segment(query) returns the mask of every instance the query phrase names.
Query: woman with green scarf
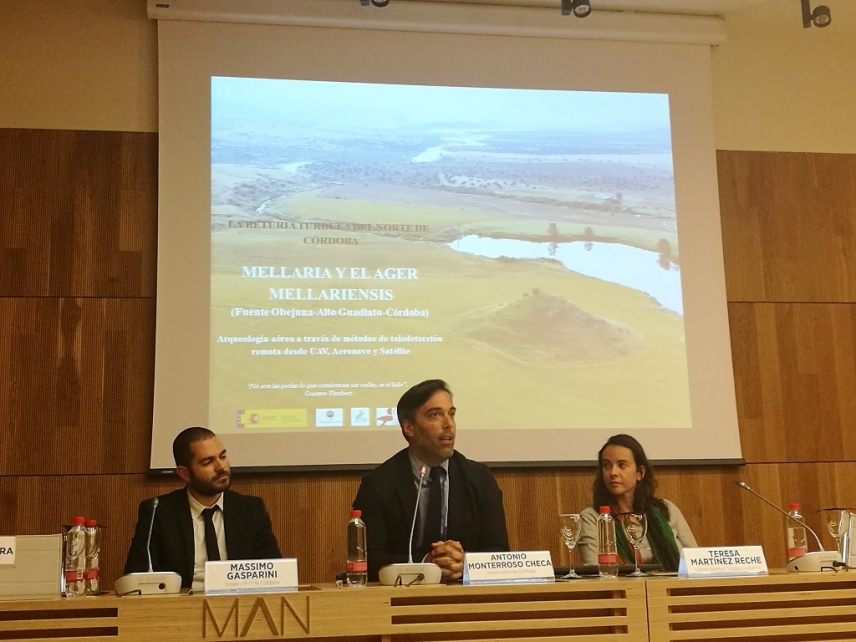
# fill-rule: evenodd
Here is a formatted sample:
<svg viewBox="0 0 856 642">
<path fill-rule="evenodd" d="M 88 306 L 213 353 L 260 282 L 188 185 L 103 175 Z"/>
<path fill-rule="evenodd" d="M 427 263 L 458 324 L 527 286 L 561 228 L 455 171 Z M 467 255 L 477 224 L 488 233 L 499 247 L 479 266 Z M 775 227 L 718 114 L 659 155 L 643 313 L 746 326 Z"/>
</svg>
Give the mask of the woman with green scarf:
<svg viewBox="0 0 856 642">
<path fill-rule="evenodd" d="M 593 504 L 581 512 L 582 525 L 579 546 L 583 564 L 596 564 L 598 551 L 597 532 L 597 515 L 599 506 L 610 506 L 614 516 L 629 513 L 645 513 L 647 520 L 647 533 L 639 548 L 639 563 L 659 564 L 664 571 L 677 571 L 682 548 L 697 546 L 691 530 L 681 512 L 672 502 L 655 497 L 657 485 L 653 470 L 642 447 L 636 439 L 628 435 L 621 434 L 610 437 L 598 453 L 599 470 L 593 485 Z M 619 522 L 616 519 L 616 536 L 620 564 L 633 564 L 633 551 Z"/>
</svg>

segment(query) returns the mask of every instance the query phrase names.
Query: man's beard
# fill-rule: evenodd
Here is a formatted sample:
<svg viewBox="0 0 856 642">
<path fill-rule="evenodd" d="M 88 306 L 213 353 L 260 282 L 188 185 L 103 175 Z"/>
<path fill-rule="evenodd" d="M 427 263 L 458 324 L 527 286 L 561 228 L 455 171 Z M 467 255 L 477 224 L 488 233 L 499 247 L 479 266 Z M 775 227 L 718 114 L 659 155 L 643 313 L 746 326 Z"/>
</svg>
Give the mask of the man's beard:
<svg viewBox="0 0 856 642">
<path fill-rule="evenodd" d="M 206 496 L 210 497 L 215 496 L 228 489 L 231 483 L 231 477 L 230 473 L 225 473 L 226 483 L 223 485 L 223 475 L 212 481 L 205 481 L 198 478 L 192 477 L 189 482 L 192 489 L 202 496 Z"/>
</svg>

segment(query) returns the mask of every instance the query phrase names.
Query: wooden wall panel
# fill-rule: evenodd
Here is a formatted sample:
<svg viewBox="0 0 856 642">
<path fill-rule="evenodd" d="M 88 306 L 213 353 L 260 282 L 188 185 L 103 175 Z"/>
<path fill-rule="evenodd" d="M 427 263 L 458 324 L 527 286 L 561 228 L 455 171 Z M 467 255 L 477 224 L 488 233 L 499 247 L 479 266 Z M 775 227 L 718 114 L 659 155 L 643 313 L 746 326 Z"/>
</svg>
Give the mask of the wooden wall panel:
<svg viewBox="0 0 856 642">
<path fill-rule="evenodd" d="M 577 512 L 591 502 L 591 483 L 594 468 L 586 470 L 535 469 L 509 469 L 496 471 L 497 480 L 503 492 L 503 500 L 509 537 L 513 550 L 551 550 L 555 565 L 568 565 L 567 549 L 560 542 L 557 516 L 561 513 Z"/>
<path fill-rule="evenodd" d="M 856 465 L 852 462 L 824 462 L 818 463 L 768 464 L 746 466 L 744 481 L 751 487 L 781 507 L 791 502 L 798 502 L 808 525 L 818 534 L 826 550 L 835 550 L 834 541 L 827 531 L 821 514 L 816 512 L 823 508 L 847 506 L 856 508 Z M 745 491 L 740 491 L 744 494 L 741 513 L 724 515 L 722 517 L 742 522 L 745 529 L 744 540 L 728 543 L 762 544 L 770 567 L 783 567 L 786 561 L 784 549 L 785 519 L 768 506 Z M 809 535 L 809 549 L 815 550 L 813 539 Z"/>
<path fill-rule="evenodd" d="M 148 133 L 95 132 L 0 129 L 0 296 L 88 296 L 117 297 L 154 296 L 156 279 L 157 169 L 157 135 Z"/>
<path fill-rule="evenodd" d="M 174 478 L 151 480 L 142 475 L 37 475 L 33 476 L 0 476 L 0 507 L 2 511 L 0 530 L 5 535 L 60 533 L 63 524 L 69 524 L 72 516 L 81 515 L 96 519 L 105 526 L 103 547 L 102 570 L 106 589 L 121 573 L 135 523 L 138 503 L 147 497 L 166 492 L 178 486 Z"/>
<path fill-rule="evenodd" d="M 729 303 L 729 314 L 738 414 L 743 454 L 747 462 L 798 462 L 856 460 L 856 432 L 852 428 L 856 423 L 856 304 Z"/>
<path fill-rule="evenodd" d="M 153 390 L 155 303 L 153 299 L 126 299 L 0 298 L 0 424 L 4 441 L 0 453 L 0 475 L 124 473 L 148 471 Z"/>
<path fill-rule="evenodd" d="M 769 301 L 856 302 L 856 155 L 719 151 L 717 155 L 727 294 L 729 301 Z"/>
<path fill-rule="evenodd" d="M 746 493 L 736 486 L 736 481 L 741 480 L 746 471 L 743 467 L 670 467 L 658 471 L 659 485 L 658 496 L 672 500 L 679 507 L 690 525 L 699 544 L 705 546 L 732 544 L 744 541 L 743 523 L 732 516 L 740 514 L 741 502 L 746 500 L 741 493 Z M 775 519 L 775 514 L 767 516 Z"/>
</svg>

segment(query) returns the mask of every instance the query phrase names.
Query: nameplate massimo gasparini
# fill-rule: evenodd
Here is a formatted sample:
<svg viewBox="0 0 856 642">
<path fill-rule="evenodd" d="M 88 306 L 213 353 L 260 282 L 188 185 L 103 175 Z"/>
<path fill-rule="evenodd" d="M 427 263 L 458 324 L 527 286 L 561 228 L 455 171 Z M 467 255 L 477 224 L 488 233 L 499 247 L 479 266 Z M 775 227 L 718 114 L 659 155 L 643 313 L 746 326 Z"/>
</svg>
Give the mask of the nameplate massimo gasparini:
<svg viewBox="0 0 856 642">
<path fill-rule="evenodd" d="M 768 575 L 768 569 L 762 547 L 758 545 L 751 546 L 686 548 L 682 550 L 678 573 L 682 577 L 694 578 L 713 577 L 746 576 Z"/>
<path fill-rule="evenodd" d="M 271 591 L 297 590 L 298 580 L 297 560 L 292 558 L 283 559 L 206 561 L 204 588 L 206 594 Z"/>
<path fill-rule="evenodd" d="M 16 537 L 12 536 L 4 536 L 0 538 L 0 566 L 9 566 L 14 567 L 15 563 Z"/>
<path fill-rule="evenodd" d="M 550 551 L 524 551 L 520 552 L 465 553 L 463 580 L 464 584 L 474 584 L 532 582 L 555 582 L 555 577 Z"/>
</svg>

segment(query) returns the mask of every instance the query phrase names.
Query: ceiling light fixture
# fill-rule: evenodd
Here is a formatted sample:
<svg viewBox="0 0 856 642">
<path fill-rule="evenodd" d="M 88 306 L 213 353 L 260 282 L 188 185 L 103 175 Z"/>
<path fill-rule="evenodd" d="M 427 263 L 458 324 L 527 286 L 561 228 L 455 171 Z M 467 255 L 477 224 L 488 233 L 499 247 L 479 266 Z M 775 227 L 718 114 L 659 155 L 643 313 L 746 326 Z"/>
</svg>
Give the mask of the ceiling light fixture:
<svg viewBox="0 0 856 642">
<path fill-rule="evenodd" d="M 813 25 L 822 28 L 831 25 L 831 12 L 828 6 L 823 5 L 819 5 L 812 11 L 810 5 L 810 0 L 801 0 L 802 8 L 802 12 L 803 28 L 809 28 Z"/>
<path fill-rule="evenodd" d="M 376 7 L 385 7 L 389 4 L 390 0 L 360 0 L 360 5 L 365 6 L 373 5 Z"/>
</svg>

